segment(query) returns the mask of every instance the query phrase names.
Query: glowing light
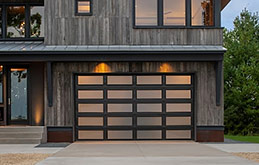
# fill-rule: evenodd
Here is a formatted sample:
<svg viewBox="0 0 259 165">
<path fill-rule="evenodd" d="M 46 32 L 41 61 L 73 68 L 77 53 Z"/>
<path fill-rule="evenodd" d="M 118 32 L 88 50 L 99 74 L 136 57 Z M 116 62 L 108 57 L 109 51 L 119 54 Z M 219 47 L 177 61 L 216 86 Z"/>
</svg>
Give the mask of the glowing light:
<svg viewBox="0 0 259 165">
<path fill-rule="evenodd" d="M 40 106 L 41 105 L 36 105 L 35 109 L 34 113 L 35 112 L 34 120 L 35 120 L 36 125 L 40 125 L 42 123 L 40 123 L 42 120 L 42 110 Z"/>
<path fill-rule="evenodd" d="M 3 69 L 3 66 L 1 64 L 0 66 L 0 71 L 4 70 Z"/>
<path fill-rule="evenodd" d="M 167 63 L 162 63 L 159 69 L 159 72 L 173 72 L 173 68 L 172 65 L 171 65 Z"/>
<path fill-rule="evenodd" d="M 94 68 L 94 72 L 99 73 L 104 73 L 111 72 L 111 70 L 110 66 L 105 63 L 101 63 L 95 66 L 97 67 Z"/>
</svg>

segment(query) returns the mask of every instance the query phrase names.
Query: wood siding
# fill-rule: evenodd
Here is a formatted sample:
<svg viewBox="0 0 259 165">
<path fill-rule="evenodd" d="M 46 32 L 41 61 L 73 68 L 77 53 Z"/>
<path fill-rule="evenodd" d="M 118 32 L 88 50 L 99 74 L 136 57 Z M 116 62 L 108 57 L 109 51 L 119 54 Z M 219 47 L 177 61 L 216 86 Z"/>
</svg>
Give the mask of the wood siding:
<svg viewBox="0 0 259 165">
<path fill-rule="evenodd" d="M 170 44 L 177 45 L 222 45 L 223 33 L 223 29 L 202 28 L 198 29 L 194 28 L 190 29 L 183 28 L 169 29 L 133 29 L 133 0 L 93 0 L 93 16 L 75 16 L 75 0 L 45 0 L 45 44 L 52 45 L 162 45 Z"/>
<path fill-rule="evenodd" d="M 223 105 L 219 106 L 216 106 L 216 96 L 215 63 L 211 62 L 176 62 L 164 63 L 158 62 L 130 63 L 126 62 L 122 63 L 114 63 L 110 62 L 112 63 L 107 63 L 107 67 L 110 71 L 115 72 L 119 72 L 132 73 L 137 72 L 152 73 L 159 72 L 162 70 L 167 72 L 190 73 L 195 73 L 195 80 L 196 78 L 195 87 L 196 92 L 195 97 L 195 117 L 197 121 L 195 123 L 199 126 L 222 126 L 224 121 L 223 112 Z M 74 86 L 73 81 L 73 73 L 92 73 L 99 70 L 95 68 L 99 63 L 53 63 L 53 99 L 54 105 L 50 109 L 47 104 L 46 83 L 45 84 L 45 126 L 73 126 L 74 122 L 74 95 L 73 90 Z"/>
</svg>

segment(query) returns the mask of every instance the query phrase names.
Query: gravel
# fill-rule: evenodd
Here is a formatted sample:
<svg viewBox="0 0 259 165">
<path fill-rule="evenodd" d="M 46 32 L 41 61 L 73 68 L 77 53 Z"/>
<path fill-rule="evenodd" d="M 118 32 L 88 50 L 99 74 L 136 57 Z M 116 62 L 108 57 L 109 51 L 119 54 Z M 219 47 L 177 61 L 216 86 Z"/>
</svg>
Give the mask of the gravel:
<svg viewBox="0 0 259 165">
<path fill-rule="evenodd" d="M 0 165 L 34 165 L 40 161 L 45 159 L 50 156 L 52 155 L 50 154 L 0 154 Z"/>
<path fill-rule="evenodd" d="M 256 153 L 257 152 L 251 153 L 245 153 L 241 152 L 243 153 L 231 153 L 234 155 L 248 159 L 259 163 L 259 153 L 258 152 Z"/>
</svg>

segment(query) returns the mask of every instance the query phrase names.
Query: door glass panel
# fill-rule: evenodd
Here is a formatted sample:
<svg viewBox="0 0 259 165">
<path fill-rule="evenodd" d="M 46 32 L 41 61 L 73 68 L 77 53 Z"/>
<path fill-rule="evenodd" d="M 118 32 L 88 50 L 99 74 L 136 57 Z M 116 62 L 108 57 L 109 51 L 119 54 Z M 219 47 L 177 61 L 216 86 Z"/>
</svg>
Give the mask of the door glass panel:
<svg viewBox="0 0 259 165">
<path fill-rule="evenodd" d="M 166 83 L 167 85 L 174 84 L 191 84 L 191 76 L 166 76 Z"/>
<path fill-rule="evenodd" d="M 21 37 L 25 37 L 25 6 L 8 6 L 7 9 L 7 38 Z"/>
<path fill-rule="evenodd" d="M 156 85 L 158 84 L 162 84 L 162 76 L 137 76 L 137 84 L 140 85 L 145 85 L 152 84 Z"/>
<path fill-rule="evenodd" d="M 108 117 L 108 126 L 131 126 L 132 124 L 132 118 L 130 117 Z"/>
<path fill-rule="evenodd" d="M 191 130 L 167 130 L 166 133 L 166 138 L 169 139 L 190 139 L 191 137 Z"/>
<path fill-rule="evenodd" d="M 191 112 L 191 103 L 170 103 L 166 104 L 166 111 L 169 112 Z"/>
<path fill-rule="evenodd" d="M 133 135 L 131 130 L 127 131 L 108 131 L 108 139 L 132 139 L 132 135 Z"/>
<path fill-rule="evenodd" d="M 132 99 L 132 91 L 130 90 L 108 90 L 108 99 Z"/>
<path fill-rule="evenodd" d="M 138 104 L 137 107 L 137 112 L 162 112 L 162 104 Z"/>
<path fill-rule="evenodd" d="M 78 98 L 81 99 L 103 99 L 103 91 L 101 90 L 79 90 L 78 93 Z"/>
<path fill-rule="evenodd" d="M 140 99 L 161 99 L 162 95 L 162 91 L 160 90 L 138 90 L 137 93 L 137 98 Z"/>
<path fill-rule="evenodd" d="M 103 83 L 103 76 L 78 76 L 78 85 L 102 85 Z"/>
<path fill-rule="evenodd" d="M 78 107 L 78 112 L 92 112 L 99 113 L 103 113 L 103 104 L 79 104 Z"/>
<path fill-rule="evenodd" d="M 184 98 L 186 99 L 190 99 L 191 97 L 191 90 L 167 90 L 166 93 L 166 98 L 169 99 L 184 99 Z"/>
<path fill-rule="evenodd" d="M 0 103 L 3 103 L 3 67 L 4 66 L 0 65 Z"/>
<path fill-rule="evenodd" d="M 191 117 L 167 117 L 166 120 L 166 124 L 169 125 L 191 125 Z"/>
<path fill-rule="evenodd" d="M 184 26 L 185 24 L 185 0 L 165 0 L 163 1 L 164 9 L 164 25 L 175 25 Z"/>
<path fill-rule="evenodd" d="M 141 131 L 137 131 L 137 138 L 140 139 L 161 139 L 162 137 L 162 131 L 158 130 L 151 131 L 145 130 Z"/>
<path fill-rule="evenodd" d="M 89 130 L 83 131 L 85 130 L 79 130 L 78 133 L 78 138 L 81 139 L 103 139 L 103 132 L 101 129 L 100 131 L 98 130 L 94 131 L 96 130 L 91 131 Z"/>
<path fill-rule="evenodd" d="M 27 120 L 27 69 L 21 68 L 12 68 L 11 71 L 11 94 L 11 120 Z"/>
<path fill-rule="evenodd" d="M 103 126 L 103 118 L 101 117 L 79 117 L 78 120 L 78 125 L 81 126 Z"/>
<path fill-rule="evenodd" d="M 108 75 L 107 80 L 108 85 L 131 85 L 132 83 L 132 76 L 109 76 Z"/>
<path fill-rule="evenodd" d="M 137 125 L 147 125 L 145 126 L 150 125 L 158 125 L 158 126 L 162 125 L 162 118 L 160 117 L 138 117 L 137 120 Z"/>
<path fill-rule="evenodd" d="M 132 112 L 132 104 L 108 104 L 108 112 Z"/>
</svg>

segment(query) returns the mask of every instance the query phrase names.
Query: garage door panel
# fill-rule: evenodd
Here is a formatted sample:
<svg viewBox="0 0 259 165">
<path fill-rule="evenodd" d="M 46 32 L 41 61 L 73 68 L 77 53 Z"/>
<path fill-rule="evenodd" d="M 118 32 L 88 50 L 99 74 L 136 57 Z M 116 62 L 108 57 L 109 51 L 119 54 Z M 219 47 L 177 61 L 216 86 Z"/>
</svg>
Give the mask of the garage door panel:
<svg viewBox="0 0 259 165">
<path fill-rule="evenodd" d="M 152 139 L 156 140 L 167 139 L 193 139 L 193 131 L 192 120 L 193 114 L 192 109 L 193 100 L 192 95 L 193 87 L 191 75 L 170 75 L 165 74 L 155 75 L 112 75 L 108 74 L 101 75 L 77 75 L 77 83 L 75 87 L 76 96 L 75 100 L 76 108 L 76 139 L 81 140 L 147 140 Z"/>
</svg>

